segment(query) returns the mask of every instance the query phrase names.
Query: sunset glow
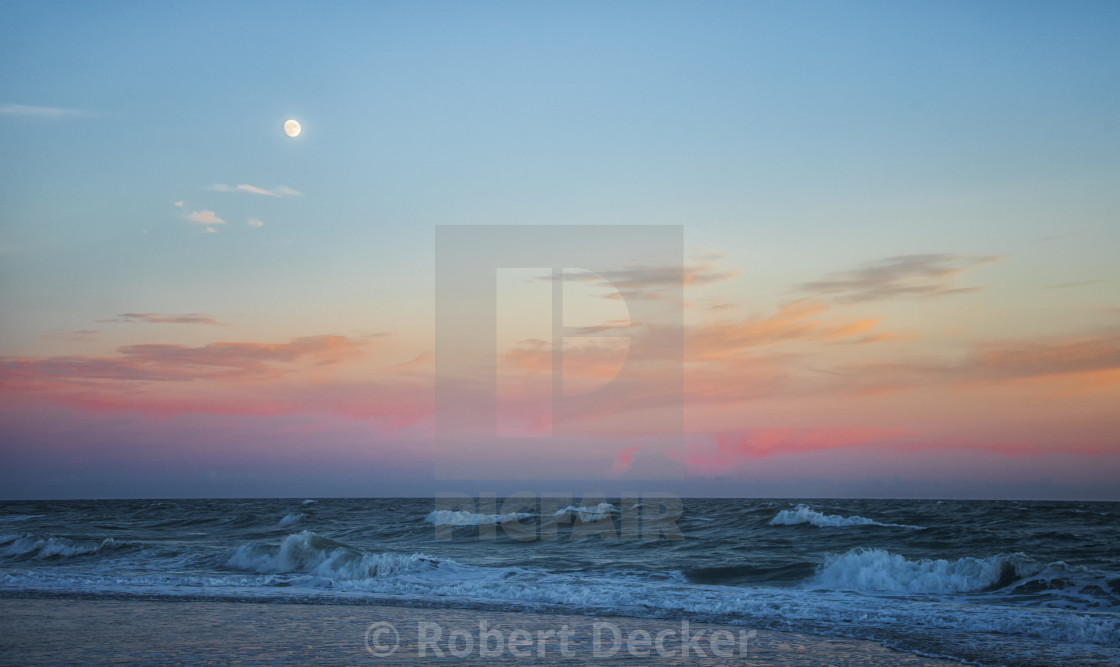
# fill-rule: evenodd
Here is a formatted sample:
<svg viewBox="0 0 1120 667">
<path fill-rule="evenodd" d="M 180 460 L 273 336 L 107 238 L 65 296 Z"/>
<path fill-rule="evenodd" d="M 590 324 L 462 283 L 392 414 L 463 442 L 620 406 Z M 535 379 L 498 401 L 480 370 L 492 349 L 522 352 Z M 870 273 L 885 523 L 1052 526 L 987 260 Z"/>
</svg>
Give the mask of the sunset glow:
<svg viewBox="0 0 1120 667">
<path fill-rule="evenodd" d="M 645 6 L 640 22 L 608 5 L 588 5 L 578 21 L 560 5 L 505 5 L 495 14 L 372 4 L 343 25 L 308 12 L 297 22 L 231 7 L 277 39 L 257 43 L 248 62 L 233 19 L 219 24 L 187 11 L 167 36 L 161 4 L 132 6 L 136 28 L 121 33 L 102 6 L 17 6 L 2 29 L 7 74 L 0 88 L 0 460 L 5 497 L 423 495 L 448 487 L 508 491 L 576 480 L 616 492 L 648 479 L 680 495 L 1120 498 L 1120 209 L 1116 23 L 1044 5 L 1031 12 L 981 11 L 962 5 L 822 5 L 802 16 L 792 5 L 726 5 L 720 21 L 685 5 Z M 594 436 L 576 443 L 552 438 L 551 274 L 513 266 L 499 280 L 497 367 L 498 438 L 469 445 L 493 477 L 456 484 L 434 470 L 445 452 L 435 437 L 434 230 L 438 225 L 577 225 L 681 225 L 684 237 L 683 280 L 667 285 L 663 267 L 631 263 L 606 276 L 566 267 L 564 325 L 580 332 L 563 342 L 563 393 L 593 395 L 634 355 L 632 399 L 602 399 L 575 420 Z M 675 444 L 651 443 L 651 420 L 676 398 L 662 394 L 664 374 L 683 371 L 683 431 Z M 683 283 L 684 316 L 680 330 L 632 314 Z M 683 339 L 684 359 L 671 354 L 673 336 Z M 52 26 L 50 40 L 23 25 Z M 789 24 L 778 38 L 764 26 Z M 848 30 L 833 30 L 842 10 Z"/>
</svg>

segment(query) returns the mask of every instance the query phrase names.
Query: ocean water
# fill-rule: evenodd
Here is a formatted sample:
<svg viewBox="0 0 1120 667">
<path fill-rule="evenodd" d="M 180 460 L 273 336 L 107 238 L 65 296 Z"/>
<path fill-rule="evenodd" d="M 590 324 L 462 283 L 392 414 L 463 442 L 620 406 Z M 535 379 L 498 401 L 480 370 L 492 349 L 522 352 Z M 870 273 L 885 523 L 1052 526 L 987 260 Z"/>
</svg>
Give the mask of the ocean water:
<svg viewBox="0 0 1120 667">
<path fill-rule="evenodd" d="M 876 641 L 896 650 L 989 665 L 1120 664 L 1120 503 L 994 501 L 684 499 L 683 514 L 675 522 L 683 539 L 666 539 L 670 528 L 656 510 L 628 498 L 545 510 L 532 502 L 503 513 L 470 508 L 436 509 L 431 499 L 128 500 L 0 502 L 0 597 L 372 605 L 673 619 Z M 606 539 L 633 536 L 627 529 L 666 525 L 658 539 Z"/>
</svg>

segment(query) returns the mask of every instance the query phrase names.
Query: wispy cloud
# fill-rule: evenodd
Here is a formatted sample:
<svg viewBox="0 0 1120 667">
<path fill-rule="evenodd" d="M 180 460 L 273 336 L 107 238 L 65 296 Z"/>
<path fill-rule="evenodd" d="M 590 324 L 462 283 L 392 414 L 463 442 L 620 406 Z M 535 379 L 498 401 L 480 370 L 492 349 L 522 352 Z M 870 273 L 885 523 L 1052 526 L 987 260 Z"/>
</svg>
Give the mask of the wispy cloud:
<svg viewBox="0 0 1120 667">
<path fill-rule="evenodd" d="M 80 329 L 82 330 L 63 331 L 55 330 L 42 333 L 42 337 L 51 340 L 59 340 L 69 342 L 87 342 L 96 339 L 98 331 L 90 329 Z"/>
<path fill-rule="evenodd" d="M 569 378 L 603 378 L 608 379 L 614 377 L 629 354 L 630 344 L 628 337 L 617 338 L 590 338 L 584 342 L 565 346 L 563 361 L 565 375 Z M 534 372 L 551 372 L 553 360 L 551 343 L 538 339 L 530 339 L 519 342 L 517 346 L 505 355 L 505 360 L 513 367 L 523 371 Z"/>
<path fill-rule="evenodd" d="M 1089 280 L 1070 282 L 1060 283 L 1048 285 L 1049 288 L 1054 289 L 1061 289 L 1072 288 L 1104 283 L 1108 281 L 1097 279 L 1099 280 Z"/>
<path fill-rule="evenodd" d="M 834 313 L 828 304 L 799 300 L 771 314 L 690 325 L 683 328 L 635 323 L 612 323 L 583 329 L 592 336 L 579 342 L 565 340 L 562 359 L 565 388 L 598 387 L 605 381 L 625 384 L 631 392 L 625 399 L 604 398 L 592 409 L 585 410 L 578 419 L 607 428 L 624 428 L 625 414 L 636 414 L 680 401 L 680 370 L 683 364 L 683 390 L 687 406 L 733 405 L 764 398 L 817 396 L 831 394 L 848 396 L 859 387 L 847 373 L 823 376 L 810 366 L 823 345 L 883 344 L 911 338 L 906 335 L 878 330 L 879 320 L 871 318 L 857 319 Z M 523 340 L 503 355 L 503 377 L 510 387 L 521 387 L 516 380 L 552 372 L 552 343 L 540 340 Z M 598 337 L 606 333 L 624 333 L 623 337 Z M 630 423 L 630 428 L 644 424 L 639 417 Z M 511 402 L 525 397 L 511 394 Z M 683 360 L 679 345 L 684 336 Z M 619 374 L 625 365 L 626 376 Z"/>
<path fill-rule="evenodd" d="M 269 189 L 247 184 L 232 185 L 224 184 L 215 184 L 208 187 L 208 190 L 220 192 L 241 192 L 267 196 L 278 197 L 301 196 L 302 192 L 286 186 L 279 186 Z"/>
<path fill-rule="evenodd" d="M 266 224 L 260 219 L 255 217 L 250 217 L 247 222 L 248 225 L 252 227 L 262 227 Z"/>
<path fill-rule="evenodd" d="M 1120 369 L 1120 338 L 1115 330 L 1102 335 L 1078 337 L 999 342 L 981 345 L 963 370 L 980 379 L 996 379 L 1043 376 Z"/>
<path fill-rule="evenodd" d="M 124 313 L 107 320 L 100 320 L 106 322 L 134 322 L 160 324 L 187 324 L 220 325 L 223 324 L 212 317 L 199 313 L 173 314 L 143 313 Z"/>
<path fill-rule="evenodd" d="M 186 204 L 185 200 L 180 200 L 175 202 L 174 201 L 173 205 L 179 208 L 183 208 Z"/>
<path fill-rule="evenodd" d="M 821 378 L 803 371 L 800 360 L 807 346 L 831 345 L 882 344 L 913 339 L 911 335 L 880 330 L 878 318 L 851 318 L 835 313 L 828 304 L 803 300 L 782 306 L 776 313 L 709 322 L 677 328 L 629 323 L 607 323 L 599 327 L 586 327 L 579 333 L 591 336 L 581 342 L 565 343 L 563 354 L 564 378 L 573 380 L 614 378 L 629 357 L 635 358 L 628 372 L 639 374 L 652 403 L 659 399 L 653 395 L 665 389 L 666 372 L 685 363 L 685 394 L 693 403 L 735 403 L 766 396 L 815 394 L 847 388 L 851 378 Z M 525 374 L 550 373 L 552 369 L 552 346 L 548 341 L 523 339 L 503 356 L 509 370 Z M 635 406 L 603 405 L 603 411 L 631 409 Z M 680 358 L 679 340 L 684 335 L 684 359 Z M 607 332 L 625 334 L 621 337 L 596 337 Z"/>
<path fill-rule="evenodd" d="M 349 419 L 377 420 L 380 425 L 396 430 L 429 419 L 432 413 L 430 372 L 414 378 L 403 372 L 356 382 L 340 375 L 369 348 L 369 342 L 338 335 L 322 335 L 291 339 L 286 343 L 220 342 L 195 347 L 163 344 L 130 345 L 119 348 L 113 356 L 0 357 L 0 405 L 12 397 L 56 403 L 97 412 L 113 413 L 123 411 L 164 417 L 187 414 L 234 415 L 238 416 L 332 414 Z"/>
<path fill-rule="evenodd" d="M 686 330 L 685 347 L 688 358 L 694 360 L 719 360 L 737 356 L 750 348 L 792 341 L 863 343 L 883 342 L 904 339 L 903 335 L 876 331 L 880 321 L 874 318 L 852 319 L 829 315 L 830 307 L 823 303 L 806 300 L 799 300 L 781 307 L 777 313 L 763 317 L 756 316 L 737 320 L 725 320 L 703 323 Z"/>
<path fill-rule="evenodd" d="M 1073 231 L 1071 232 L 1067 232 L 1050 235 L 1034 239 L 1035 242 L 1050 242 L 1075 237 L 1083 234 L 1083 231 Z"/>
<path fill-rule="evenodd" d="M 0 384 L 25 383 L 29 389 L 71 381 L 107 380 L 134 381 L 187 381 L 207 379 L 257 380 L 281 376 L 294 364 L 301 363 L 312 367 L 334 364 L 360 356 L 364 343 L 343 336 L 324 335 L 292 339 L 286 343 L 218 342 L 199 347 L 168 344 L 138 344 L 117 348 L 118 355 L 110 357 L 62 356 L 39 358 L 0 358 Z"/>
<path fill-rule="evenodd" d="M 44 118 L 62 118 L 80 116 L 83 112 L 77 110 L 52 107 L 12 104 L 0 105 L 0 115 L 33 117 Z"/>
<path fill-rule="evenodd" d="M 722 269 L 718 263 L 722 256 L 712 253 L 707 253 L 698 258 L 700 263 L 681 266 L 635 266 L 598 273 L 586 272 L 564 272 L 563 279 L 567 282 L 580 282 L 593 283 L 610 291 L 603 297 L 609 299 L 640 300 L 659 299 L 672 292 L 685 287 L 698 287 L 735 278 L 739 275 L 738 269 Z M 540 276 L 538 280 L 551 281 L 553 276 Z"/>
<path fill-rule="evenodd" d="M 942 296 L 977 291 L 979 287 L 956 287 L 953 282 L 960 273 L 977 266 L 998 261 L 1001 257 L 991 256 L 965 256 L 950 254 L 921 254 L 891 257 L 866 263 L 856 269 L 832 274 L 821 280 L 800 284 L 800 290 L 823 296 L 830 296 L 842 302 L 860 302 L 911 296 L 926 297 Z"/>
<path fill-rule="evenodd" d="M 833 371 L 843 376 L 845 390 L 856 395 L 871 395 L 939 385 L 980 387 L 1012 384 L 1025 387 L 1032 386 L 1064 394 L 1091 391 L 1120 384 L 1120 340 L 1115 329 L 1082 336 L 981 342 L 973 344 L 964 357 L 955 362 L 910 360 L 903 362 L 880 362 L 841 367 Z"/>
<path fill-rule="evenodd" d="M 213 225 L 225 224 L 224 219 L 218 217 L 214 211 L 208 210 L 203 210 L 199 211 L 192 211 L 183 215 L 183 218 L 191 222 L 207 226 L 204 231 L 207 233 L 217 233 L 217 229 Z"/>
</svg>

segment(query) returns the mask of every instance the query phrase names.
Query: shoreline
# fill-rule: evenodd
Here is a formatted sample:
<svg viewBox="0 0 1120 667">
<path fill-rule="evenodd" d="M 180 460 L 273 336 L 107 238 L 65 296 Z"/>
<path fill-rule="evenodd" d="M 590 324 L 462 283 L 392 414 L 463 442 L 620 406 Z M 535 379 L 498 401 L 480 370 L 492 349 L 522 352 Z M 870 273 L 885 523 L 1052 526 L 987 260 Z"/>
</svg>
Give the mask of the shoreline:
<svg viewBox="0 0 1120 667">
<path fill-rule="evenodd" d="M 497 664 L 882 665 L 944 666 L 962 663 L 894 650 L 872 641 L 676 620 L 374 605 L 330 605 L 226 601 L 0 597 L 0 664 L 216 663 L 419 664 L 458 662 Z"/>
</svg>

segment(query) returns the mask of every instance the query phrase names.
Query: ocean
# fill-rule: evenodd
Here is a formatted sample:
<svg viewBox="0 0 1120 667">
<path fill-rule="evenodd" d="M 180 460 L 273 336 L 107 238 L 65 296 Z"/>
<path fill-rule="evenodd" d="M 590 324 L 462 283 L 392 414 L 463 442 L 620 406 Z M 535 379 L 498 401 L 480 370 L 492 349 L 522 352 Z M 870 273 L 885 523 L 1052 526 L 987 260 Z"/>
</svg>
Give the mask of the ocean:
<svg viewBox="0 0 1120 667">
<path fill-rule="evenodd" d="M 656 620 L 660 627 L 681 622 L 812 637 L 871 640 L 903 657 L 923 656 L 984 665 L 1120 665 L 1120 503 L 932 500 L 685 499 L 680 517 L 670 522 L 633 497 L 555 508 L 542 503 L 497 503 L 504 515 L 469 506 L 438 509 L 431 499 L 320 499 L 25 501 L 0 503 L 0 600 L 11 615 L 26 601 L 63 600 L 104 603 L 99 609 L 128 609 L 130 605 L 224 603 L 224 608 L 339 609 L 338 605 L 400 610 L 400 615 L 467 610 L 480 615 L 516 612 L 544 624 L 550 616 Z M 661 524 L 675 524 L 680 536 L 669 530 L 645 531 Z"/>
</svg>

